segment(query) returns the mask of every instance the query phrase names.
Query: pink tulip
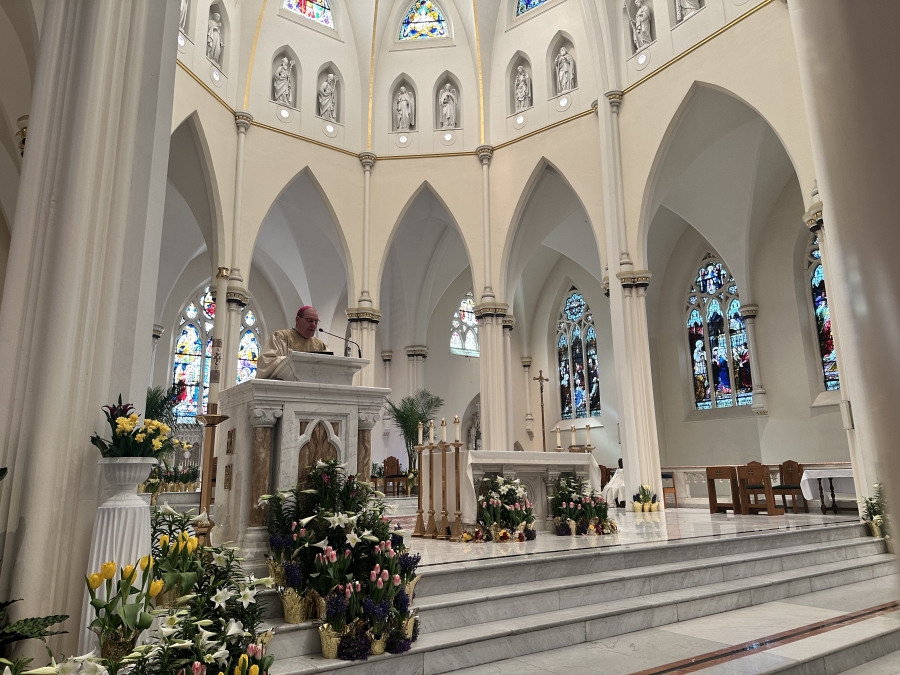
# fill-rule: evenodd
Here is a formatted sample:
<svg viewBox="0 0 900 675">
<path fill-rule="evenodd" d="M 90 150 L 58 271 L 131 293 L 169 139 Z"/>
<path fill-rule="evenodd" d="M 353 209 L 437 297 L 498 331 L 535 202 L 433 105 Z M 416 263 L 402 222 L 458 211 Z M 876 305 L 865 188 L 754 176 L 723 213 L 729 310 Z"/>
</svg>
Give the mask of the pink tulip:
<svg viewBox="0 0 900 675">
<path fill-rule="evenodd" d="M 301 528 L 299 532 L 299 536 L 301 537 L 305 537 L 306 536 L 306 532 L 305 528 Z"/>
<path fill-rule="evenodd" d="M 487 507 L 487 505 L 486 501 L 483 501 L 482 503 L 482 507 L 485 508 Z"/>
<path fill-rule="evenodd" d="M 295 521 L 293 521 L 291 525 L 291 530 L 292 530 L 296 529 L 297 525 L 297 522 Z"/>
<path fill-rule="evenodd" d="M 380 578 L 383 580 L 387 580 L 389 577 L 389 571 L 385 569 L 385 570 L 382 571 Z"/>
<path fill-rule="evenodd" d="M 577 507 L 578 510 L 581 510 L 582 506 L 581 504 L 578 504 Z"/>
<path fill-rule="evenodd" d="M 345 597 L 349 599 L 351 596 L 351 589 L 349 585 L 346 587 Z"/>
<path fill-rule="evenodd" d="M 358 593 L 361 589 L 361 585 L 359 581 L 358 581 L 356 582 L 355 583 L 355 589 Z"/>
<path fill-rule="evenodd" d="M 393 578 L 393 582 L 394 586 L 399 586 L 401 582 L 401 578 L 399 574 L 395 574 Z"/>
<path fill-rule="evenodd" d="M 570 502 L 569 504 L 569 508 L 574 508 L 574 502 Z"/>
<path fill-rule="evenodd" d="M 293 539 L 295 542 L 298 538 L 298 534 L 296 533 L 294 533 L 293 538 Z"/>
<path fill-rule="evenodd" d="M 388 522 L 388 518 L 386 516 L 382 516 L 382 521 L 383 523 L 387 523 Z"/>
<path fill-rule="evenodd" d="M 191 669 L 194 675 L 202 675 L 206 670 L 205 666 L 200 663 L 196 661 L 192 665 Z"/>
<path fill-rule="evenodd" d="M 515 507 L 517 510 L 520 509 L 520 505 L 517 501 L 515 504 Z"/>
<path fill-rule="evenodd" d="M 331 563 L 335 563 L 337 559 L 337 555 L 333 550 L 329 556 L 329 560 Z"/>
<path fill-rule="evenodd" d="M 392 544 L 390 540 L 387 540 L 385 543 L 388 549 L 391 550 L 392 548 Z"/>
<path fill-rule="evenodd" d="M 376 587 L 379 589 L 383 589 L 384 583 L 383 585 L 383 581 L 379 578 L 376 583 Z"/>
<path fill-rule="evenodd" d="M 376 574 L 380 574 L 381 568 L 380 569 L 380 564 L 376 564 L 374 568 Z"/>
<path fill-rule="evenodd" d="M 351 553 L 352 552 L 348 549 L 346 549 L 345 552 L 345 559 L 350 557 Z"/>
<path fill-rule="evenodd" d="M 375 571 L 374 570 L 370 572 L 370 581 L 373 582 L 376 580 L 377 575 Z"/>
</svg>

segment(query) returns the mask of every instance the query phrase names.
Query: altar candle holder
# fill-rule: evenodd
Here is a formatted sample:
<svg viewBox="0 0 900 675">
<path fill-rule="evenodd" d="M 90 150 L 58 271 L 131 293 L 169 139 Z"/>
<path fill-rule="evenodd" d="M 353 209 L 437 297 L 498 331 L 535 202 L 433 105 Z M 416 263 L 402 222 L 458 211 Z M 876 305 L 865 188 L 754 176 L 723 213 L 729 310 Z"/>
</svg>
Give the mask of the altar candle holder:
<svg viewBox="0 0 900 675">
<path fill-rule="evenodd" d="M 414 531 L 411 536 L 421 538 L 425 536 L 425 525 L 423 516 L 422 491 L 423 480 L 419 479 L 418 493 L 417 516 Z M 419 422 L 419 436 L 420 444 L 414 447 L 418 454 L 418 465 L 421 477 L 423 451 L 425 446 L 421 443 L 422 437 L 422 424 Z"/>
<path fill-rule="evenodd" d="M 564 450 L 561 444 L 561 430 L 559 425 L 557 425 L 555 430 L 556 432 L 556 447 L 553 449 L 557 452 L 561 452 Z"/>
<path fill-rule="evenodd" d="M 433 539 L 437 537 L 437 526 L 434 517 L 435 512 L 434 505 L 435 456 L 435 451 L 437 447 L 433 442 L 433 433 L 434 425 L 431 421 L 429 432 L 430 443 L 426 446 L 429 451 L 429 500 L 428 521 L 424 537 Z"/>
<path fill-rule="evenodd" d="M 460 450 L 462 443 L 458 440 L 450 445 L 454 448 L 455 460 L 455 518 L 451 530 L 451 541 L 460 541 L 463 530 L 463 526 L 461 516 L 461 505 L 460 488 L 461 484 L 460 463 Z"/>
<path fill-rule="evenodd" d="M 450 536 L 449 532 L 450 528 L 448 517 L 447 502 L 447 451 L 450 446 L 446 441 L 442 441 L 438 446 L 441 457 L 441 473 L 442 493 L 441 512 L 440 523 L 436 537 L 438 539 L 447 540 Z M 446 435 L 446 421 L 442 419 L 442 427 L 444 438 Z"/>
</svg>

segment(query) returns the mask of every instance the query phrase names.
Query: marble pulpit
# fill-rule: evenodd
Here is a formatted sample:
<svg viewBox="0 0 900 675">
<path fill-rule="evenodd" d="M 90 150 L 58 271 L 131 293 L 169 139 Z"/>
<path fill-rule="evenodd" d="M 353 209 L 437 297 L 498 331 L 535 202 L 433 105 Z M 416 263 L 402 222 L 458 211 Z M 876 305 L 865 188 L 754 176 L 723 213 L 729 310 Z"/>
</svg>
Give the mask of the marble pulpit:
<svg viewBox="0 0 900 675">
<path fill-rule="evenodd" d="M 310 468 L 320 459 L 335 458 L 348 465 L 348 473 L 360 473 L 368 480 L 371 467 L 371 430 L 379 419 L 385 398 L 391 389 L 351 385 L 353 376 L 368 364 L 369 360 L 311 353 L 292 352 L 277 368 L 272 379 L 247 381 L 222 391 L 219 411 L 230 418 L 218 427 L 216 456 L 217 464 L 215 503 L 211 512 L 217 527 L 213 530 L 214 542 L 233 542 L 242 548 L 247 571 L 262 572 L 269 545 L 266 508 L 257 506 L 259 497 L 280 488 L 289 489 L 307 476 Z"/>
</svg>

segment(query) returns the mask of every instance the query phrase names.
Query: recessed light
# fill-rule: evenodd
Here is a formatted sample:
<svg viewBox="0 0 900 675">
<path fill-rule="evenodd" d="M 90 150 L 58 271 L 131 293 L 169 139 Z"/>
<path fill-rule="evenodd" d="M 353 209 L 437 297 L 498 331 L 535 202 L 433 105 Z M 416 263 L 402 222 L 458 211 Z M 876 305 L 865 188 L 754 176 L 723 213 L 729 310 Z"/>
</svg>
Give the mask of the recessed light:
<svg viewBox="0 0 900 675">
<path fill-rule="evenodd" d="M 408 137 L 404 135 L 399 138 L 399 140 L 401 143 L 405 143 L 408 141 Z"/>
<path fill-rule="evenodd" d="M 179 33 L 178 40 L 178 44 L 183 47 L 185 44 L 184 36 L 180 34 Z"/>
<path fill-rule="evenodd" d="M 286 120 L 289 116 L 289 111 L 285 109 L 283 109 L 279 111 L 280 116 Z"/>
<path fill-rule="evenodd" d="M 216 70 L 214 70 L 212 74 L 214 80 L 218 81 L 220 78 L 220 73 Z"/>
<path fill-rule="evenodd" d="M 564 107 L 565 106 L 568 104 L 568 99 L 564 97 L 559 101 L 560 105 Z"/>
<path fill-rule="evenodd" d="M 326 131 L 329 133 L 333 133 L 335 128 L 334 127 L 333 125 L 329 124 L 327 125 L 326 126 Z"/>
<path fill-rule="evenodd" d="M 453 138 L 452 134 L 448 132 L 444 134 L 444 139 L 445 141 L 449 141 Z"/>
<path fill-rule="evenodd" d="M 520 124 L 524 123 L 525 119 L 523 115 L 519 115 L 516 119 L 516 123 L 519 124 Z"/>
<path fill-rule="evenodd" d="M 647 54 L 641 54 L 638 60 L 638 64 L 642 65 L 646 62 L 647 58 Z"/>
</svg>

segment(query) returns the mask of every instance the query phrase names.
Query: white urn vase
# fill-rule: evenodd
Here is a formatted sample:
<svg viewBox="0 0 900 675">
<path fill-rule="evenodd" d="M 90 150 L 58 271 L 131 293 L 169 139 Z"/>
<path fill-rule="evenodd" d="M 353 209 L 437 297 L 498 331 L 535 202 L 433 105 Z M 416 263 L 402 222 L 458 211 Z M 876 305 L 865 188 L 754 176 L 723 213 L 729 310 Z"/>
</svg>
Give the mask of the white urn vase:
<svg viewBox="0 0 900 675">
<path fill-rule="evenodd" d="M 137 495 L 137 486 L 147 479 L 152 469 L 158 462 L 154 457 L 111 457 L 109 458 L 101 458 L 98 463 L 102 467 L 105 479 L 113 486 L 115 493 L 110 499 L 105 502 L 106 505 L 116 505 L 145 504 L 142 498 Z"/>
</svg>

